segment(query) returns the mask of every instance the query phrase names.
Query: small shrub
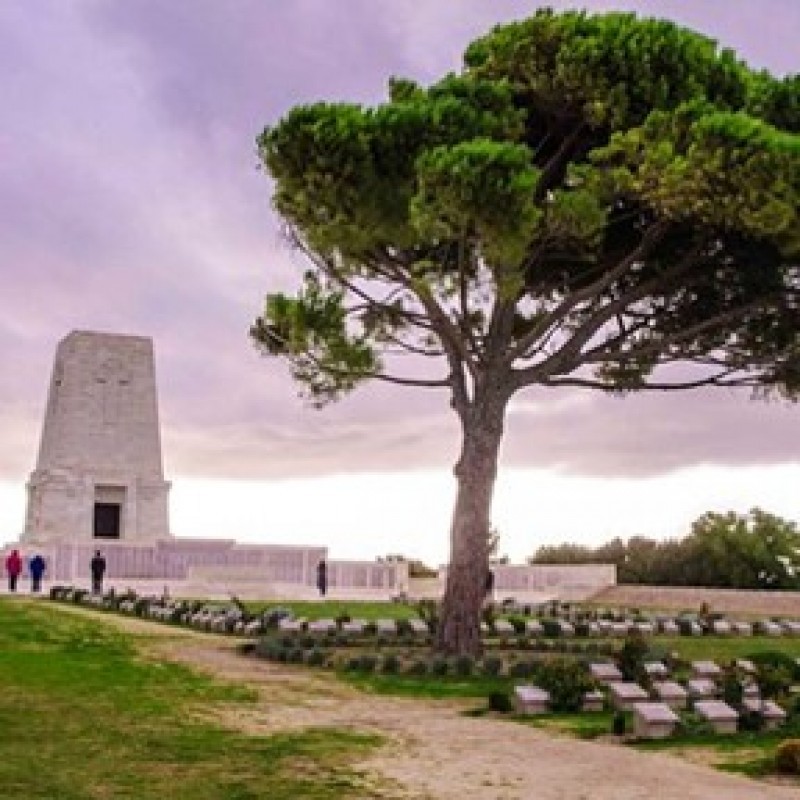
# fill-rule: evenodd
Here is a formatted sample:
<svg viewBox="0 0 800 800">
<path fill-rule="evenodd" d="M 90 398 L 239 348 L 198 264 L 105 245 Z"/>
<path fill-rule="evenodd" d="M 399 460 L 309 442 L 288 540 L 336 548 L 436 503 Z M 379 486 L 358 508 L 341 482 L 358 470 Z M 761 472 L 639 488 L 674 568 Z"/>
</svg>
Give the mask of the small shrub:
<svg viewBox="0 0 800 800">
<path fill-rule="evenodd" d="M 431 673 L 436 676 L 444 676 L 448 674 L 449 668 L 449 663 L 447 659 L 442 657 L 435 657 L 431 663 Z"/>
<path fill-rule="evenodd" d="M 710 722 L 693 712 L 681 712 L 678 728 L 679 732 L 686 735 L 703 735 L 713 733 L 713 728 Z"/>
<path fill-rule="evenodd" d="M 289 649 L 287 653 L 287 662 L 292 663 L 303 663 L 304 659 L 304 650 L 300 646 L 296 646 Z"/>
<path fill-rule="evenodd" d="M 782 742 L 777 746 L 775 757 L 775 767 L 778 772 L 791 775 L 800 775 L 800 739 L 790 739 Z"/>
<path fill-rule="evenodd" d="M 456 675 L 463 677 L 469 676 L 473 674 L 475 667 L 475 661 L 473 657 L 468 655 L 461 655 L 456 660 L 454 664 L 454 671 Z"/>
<path fill-rule="evenodd" d="M 587 672 L 584 666 L 574 660 L 562 658 L 556 658 L 544 662 L 539 665 L 535 673 L 536 682 L 539 686 L 550 694 L 550 705 L 553 710 L 567 712 L 577 711 L 581 708 L 584 694 L 596 688 L 595 682 Z"/>
<path fill-rule="evenodd" d="M 386 674 L 397 674 L 400 669 L 400 661 L 397 655 L 389 654 L 384 657 L 381 666 L 381 671 Z"/>
<path fill-rule="evenodd" d="M 758 667 L 758 684 L 760 688 L 762 696 L 766 699 L 773 699 L 788 696 L 791 688 L 792 680 L 792 672 L 785 667 L 760 664 Z"/>
<path fill-rule="evenodd" d="M 536 662 L 531 660 L 523 660 L 516 662 L 509 667 L 509 675 L 514 678 L 526 679 L 532 676 L 536 668 Z"/>
<path fill-rule="evenodd" d="M 504 663 L 502 658 L 494 656 L 488 656 L 483 659 L 482 666 L 482 670 L 483 674 L 492 677 L 498 676 L 502 671 Z"/>
<path fill-rule="evenodd" d="M 292 611 L 283 607 L 272 607 L 264 610 L 262 614 L 262 619 L 266 628 L 276 628 L 280 620 L 285 619 L 291 619 L 293 615 Z M 200 609 L 193 609 L 194 612 Z"/>
<path fill-rule="evenodd" d="M 370 673 L 375 672 L 378 664 L 378 660 L 377 656 L 369 654 L 362 654 L 360 657 L 360 664 L 359 668 L 361 672 Z"/>
<path fill-rule="evenodd" d="M 513 627 L 515 632 L 519 636 L 523 636 L 526 632 L 526 624 L 525 620 L 519 617 L 512 617 L 508 620 Z"/>
<path fill-rule="evenodd" d="M 750 710 L 745 710 L 740 713 L 737 722 L 737 727 L 739 731 L 757 732 L 764 728 L 765 721 L 763 715 L 760 711 Z"/>
<path fill-rule="evenodd" d="M 430 632 L 435 632 L 437 628 L 439 620 L 439 607 L 437 601 L 430 599 L 422 599 L 417 604 L 417 611 L 418 615 L 427 625 Z"/>
<path fill-rule="evenodd" d="M 551 638 L 556 638 L 561 636 L 561 626 L 557 620 L 548 618 L 543 618 L 541 622 L 544 636 Z"/>
<path fill-rule="evenodd" d="M 629 633 L 626 637 L 618 658 L 618 665 L 624 680 L 644 683 L 648 682 L 648 676 L 644 668 L 644 664 L 648 650 L 648 646 L 642 634 L 637 631 Z"/>
<path fill-rule="evenodd" d="M 502 713 L 510 713 L 513 707 L 510 695 L 508 692 L 500 691 L 492 691 L 488 697 L 488 706 L 491 711 Z"/>
<path fill-rule="evenodd" d="M 416 659 L 409 664 L 406 673 L 407 675 L 422 676 L 427 675 L 429 671 L 429 665 L 424 659 Z"/>
<path fill-rule="evenodd" d="M 312 666 L 323 666 L 326 661 L 326 656 L 324 651 L 316 647 L 306 651 L 304 660 L 307 665 Z"/>
<path fill-rule="evenodd" d="M 359 656 L 352 656 L 347 658 L 344 665 L 345 670 L 353 672 L 360 671 L 361 665 L 361 660 Z"/>
<path fill-rule="evenodd" d="M 723 671 L 721 678 L 721 694 L 723 702 L 734 707 L 739 707 L 742 703 L 744 691 L 743 690 L 743 683 L 745 676 L 742 671 L 734 666 L 728 666 Z"/>
</svg>

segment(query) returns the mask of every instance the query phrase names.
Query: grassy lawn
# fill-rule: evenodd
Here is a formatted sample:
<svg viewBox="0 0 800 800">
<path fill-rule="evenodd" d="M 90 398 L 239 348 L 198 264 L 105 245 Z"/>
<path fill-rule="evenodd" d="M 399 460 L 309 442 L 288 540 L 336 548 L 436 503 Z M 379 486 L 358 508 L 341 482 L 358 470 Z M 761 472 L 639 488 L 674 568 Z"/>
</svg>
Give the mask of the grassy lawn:
<svg viewBox="0 0 800 800">
<path fill-rule="evenodd" d="M 214 706 L 252 703 L 255 697 L 243 687 L 218 683 L 178 665 L 145 660 L 137 655 L 132 638 L 98 622 L 72 615 L 43 603 L 6 599 L 0 600 L 0 751 L 0 795 L 6 800 L 164 800 L 240 800 L 306 798 L 357 798 L 366 796 L 359 787 L 359 776 L 346 766 L 353 756 L 378 743 L 376 737 L 330 730 L 268 736 L 249 736 L 208 723 L 208 710 Z"/>
<path fill-rule="evenodd" d="M 338 672 L 340 679 L 364 691 L 380 694 L 434 698 L 480 698 L 485 701 L 489 694 L 496 691 L 510 691 L 515 682 L 510 678 L 477 676 L 462 678 L 455 676 L 430 676 L 367 674 L 362 674 L 351 672 Z"/>
<path fill-rule="evenodd" d="M 701 751 L 705 753 L 705 761 L 721 769 L 757 777 L 774 773 L 774 757 L 777 746 L 783 741 L 790 738 L 800 738 L 800 726 L 796 723 L 776 731 L 744 732 L 728 735 L 699 734 L 682 736 L 669 739 L 636 743 L 635 747 L 642 750 L 671 752 L 677 755 Z M 800 785 L 800 779 L 793 779 Z"/>
<path fill-rule="evenodd" d="M 704 636 L 690 637 L 680 636 L 676 637 L 657 636 L 653 638 L 653 643 L 667 651 L 677 651 L 684 660 L 696 660 L 713 659 L 720 663 L 729 662 L 734 659 L 747 657 L 761 652 L 780 652 L 795 658 L 800 657 L 800 637 L 769 637 L 765 636 L 737 637 Z"/>
</svg>

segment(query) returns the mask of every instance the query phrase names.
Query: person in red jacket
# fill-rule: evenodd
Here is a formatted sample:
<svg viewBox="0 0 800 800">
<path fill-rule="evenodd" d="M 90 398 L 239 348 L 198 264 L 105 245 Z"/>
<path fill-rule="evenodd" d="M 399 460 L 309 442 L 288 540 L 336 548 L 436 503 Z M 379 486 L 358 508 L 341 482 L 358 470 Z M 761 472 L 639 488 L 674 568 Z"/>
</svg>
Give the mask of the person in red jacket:
<svg viewBox="0 0 800 800">
<path fill-rule="evenodd" d="M 6 559 L 5 566 L 8 577 L 9 591 L 16 592 L 17 582 L 22 569 L 22 560 L 18 551 L 15 548 Z"/>
</svg>

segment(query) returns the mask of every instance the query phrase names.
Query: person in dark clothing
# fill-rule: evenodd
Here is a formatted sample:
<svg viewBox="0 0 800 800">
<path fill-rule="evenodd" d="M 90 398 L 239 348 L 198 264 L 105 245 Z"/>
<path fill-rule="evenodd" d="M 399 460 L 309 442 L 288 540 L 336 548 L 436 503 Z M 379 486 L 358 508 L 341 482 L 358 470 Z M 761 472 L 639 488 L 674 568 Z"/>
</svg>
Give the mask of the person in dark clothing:
<svg viewBox="0 0 800 800">
<path fill-rule="evenodd" d="M 320 596 L 324 597 L 327 592 L 327 565 L 324 559 L 317 564 L 317 578 L 316 583 Z"/>
<path fill-rule="evenodd" d="M 16 589 L 19 576 L 22 571 L 22 560 L 18 550 L 14 549 L 5 560 L 5 566 L 8 579 L 9 592 L 16 592 Z"/>
<path fill-rule="evenodd" d="M 31 590 L 34 594 L 40 592 L 42 578 L 46 569 L 46 564 L 45 559 L 39 554 L 37 554 L 30 559 L 28 567 L 31 579 Z"/>
<path fill-rule="evenodd" d="M 493 571 L 489 569 L 486 574 L 484 590 L 485 590 L 485 595 L 487 599 L 492 599 L 494 591 L 495 576 Z"/>
<path fill-rule="evenodd" d="M 98 549 L 91 561 L 90 565 L 92 580 L 92 593 L 96 595 L 102 594 L 102 589 L 103 579 L 106 569 L 106 560 Z"/>
</svg>

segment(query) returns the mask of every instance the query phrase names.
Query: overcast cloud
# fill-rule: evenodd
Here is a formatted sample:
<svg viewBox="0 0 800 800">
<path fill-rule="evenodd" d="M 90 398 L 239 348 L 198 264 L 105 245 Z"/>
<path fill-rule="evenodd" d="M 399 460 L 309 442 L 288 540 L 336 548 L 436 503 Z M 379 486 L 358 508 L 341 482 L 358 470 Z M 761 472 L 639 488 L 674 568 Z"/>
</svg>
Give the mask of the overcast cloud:
<svg viewBox="0 0 800 800">
<path fill-rule="evenodd" d="M 50 368 L 57 342 L 74 328 L 152 335 L 156 346 L 164 445 L 169 477 L 282 478 L 343 472 L 398 471 L 448 466 L 455 458 L 456 432 L 444 395 L 373 386 L 320 413 L 301 403 L 283 365 L 258 357 L 246 333 L 267 290 L 292 287 L 299 264 L 283 245 L 269 203 L 269 183 L 258 169 L 253 139 L 296 103 L 323 99 L 380 102 L 388 77 L 399 73 L 426 82 L 457 66 L 466 43 L 496 23 L 533 12 L 535 3 L 464 0 L 293 0 L 289 2 L 194 0 L 126 0 L 122 1 L 3 0 L 0 4 L 0 95 L 4 114 L 0 134 L 0 480 L 22 481 L 33 467 Z M 749 465 L 798 463 L 800 431 L 797 407 L 751 402 L 745 393 L 707 393 L 616 399 L 575 391 L 532 391 L 517 399 L 509 418 L 503 463 L 601 476 L 654 474 L 699 464 Z M 755 66 L 781 73 L 797 70 L 800 4 L 794 0 L 582 3 L 591 9 L 632 8 L 678 20 L 720 39 Z"/>
</svg>

